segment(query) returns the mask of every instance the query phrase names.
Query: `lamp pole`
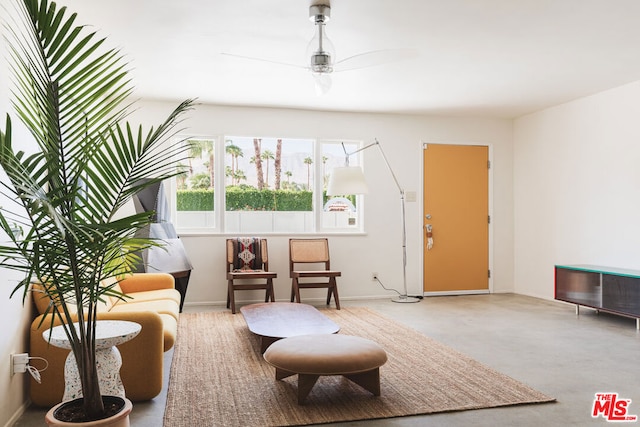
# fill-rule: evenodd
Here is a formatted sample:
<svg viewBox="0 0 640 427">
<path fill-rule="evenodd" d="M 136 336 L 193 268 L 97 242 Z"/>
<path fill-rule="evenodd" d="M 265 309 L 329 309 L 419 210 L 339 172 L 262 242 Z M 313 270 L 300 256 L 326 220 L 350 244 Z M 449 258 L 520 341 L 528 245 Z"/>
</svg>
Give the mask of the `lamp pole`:
<svg viewBox="0 0 640 427">
<path fill-rule="evenodd" d="M 392 176 L 397 188 L 400 192 L 402 220 L 402 241 L 403 263 L 403 285 L 404 293 L 391 300 L 394 302 L 403 303 L 411 303 L 421 301 L 417 298 L 408 296 L 406 269 L 407 262 L 406 233 L 406 221 L 405 198 L 405 191 L 400 185 L 398 180 L 383 150 L 381 145 L 376 138 L 374 142 L 350 153 L 346 154 L 346 163 L 348 166 L 348 158 L 352 155 L 365 150 L 373 146 L 377 146 L 381 154 L 384 161 Z"/>
</svg>

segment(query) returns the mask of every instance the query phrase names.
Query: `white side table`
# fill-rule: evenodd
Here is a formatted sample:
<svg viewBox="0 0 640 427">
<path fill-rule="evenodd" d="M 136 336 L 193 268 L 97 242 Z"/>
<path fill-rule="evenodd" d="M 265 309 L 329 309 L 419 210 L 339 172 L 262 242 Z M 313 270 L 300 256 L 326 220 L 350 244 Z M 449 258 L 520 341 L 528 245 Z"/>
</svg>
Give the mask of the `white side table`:
<svg viewBox="0 0 640 427">
<path fill-rule="evenodd" d="M 121 356 L 116 346 L 124 343 L 136 337 L 141 329 L 141 325 L 128 321 L 121 321 L 101 320 L 96 322 L 96 358 L 100 391 L 102 395 L 109 395 L 125 397 L 125 391 L 119 373 L 122 362 Z M 74 354 L 70 352 L 65 363 L 65 390 L 63 398 L 64 402 L 82 397 L 81 385 Z M 50 343 L 59 348 L 72 349 L 62 326 L 56 326 L 51 330 Z M 45 340 L 49 340 L 49 332 L 47 329 L 43 334 Z M 74 324 L 77 330 L 79 325 Z"/>
</svg>

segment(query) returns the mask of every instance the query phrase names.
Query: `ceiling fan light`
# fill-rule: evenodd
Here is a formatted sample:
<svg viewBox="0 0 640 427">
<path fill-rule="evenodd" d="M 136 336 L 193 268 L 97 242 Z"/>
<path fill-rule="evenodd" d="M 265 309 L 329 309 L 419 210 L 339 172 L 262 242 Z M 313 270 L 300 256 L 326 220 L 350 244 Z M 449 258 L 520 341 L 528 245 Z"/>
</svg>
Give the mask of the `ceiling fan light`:
<svg viewBox="0 0 640 427">
<path fill-rule="evenodd" d="M 312 75 L 314 80 L 315 86 L 316 96 L 322 96 L 328 93 L 331 88 L 332 82 L 330 74 L 326 73 L 319 73 L 313 72 Z"/>
<path fill-rule="evenodd" d="M 311 61 L 310 66 L 311 70 L 315 73 L 332 73 L 333 69 L 331 58 L 331 56 L 326 53 L 314 53 L 311 57 Z"/>
</svg>

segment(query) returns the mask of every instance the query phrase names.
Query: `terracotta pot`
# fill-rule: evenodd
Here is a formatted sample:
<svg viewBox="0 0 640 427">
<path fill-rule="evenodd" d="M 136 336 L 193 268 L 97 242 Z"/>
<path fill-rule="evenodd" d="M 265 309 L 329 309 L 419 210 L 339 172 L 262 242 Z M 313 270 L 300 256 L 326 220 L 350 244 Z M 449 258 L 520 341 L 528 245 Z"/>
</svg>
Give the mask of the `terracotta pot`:
<svg viewBox="0 0 640 427">
<path fill-rule="evenodd" d="M 108 418 L 94 421 L 82 422 L 69 422 L 61 421 L 55 418 L 55 412 L 61 407 L 76 401 L 64 402 L 59 404 L 50 409 L 46 415 L 45 420 L 48 426 L 75 427 L 82 427 L 86 426 L 97 427 L 130 427 L 129 415 L 132 410 L 132 403 L 129 399 L 113 396 L 103 396 L 103 400 L 112 399 L 119 399 L 124 401 L 124 405 L 122 409 L 119 413 Z"/>
</svg>

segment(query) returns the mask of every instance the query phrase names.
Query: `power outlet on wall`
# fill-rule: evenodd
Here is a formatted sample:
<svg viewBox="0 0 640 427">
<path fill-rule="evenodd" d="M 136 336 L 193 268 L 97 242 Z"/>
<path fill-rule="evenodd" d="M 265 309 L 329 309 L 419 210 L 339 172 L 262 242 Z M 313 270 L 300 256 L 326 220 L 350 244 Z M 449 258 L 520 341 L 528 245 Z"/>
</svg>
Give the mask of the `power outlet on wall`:
<svg viewBox="0 0 640 427">
<path fill-rule="evenodd" d="M 12 375 L 18 373 L 26 373 L 27 367 L 29 361 L 29 357 L 28 353 L 20 353 L 18 354 L 11 354 L 11 371 Z"/>
</svg>

